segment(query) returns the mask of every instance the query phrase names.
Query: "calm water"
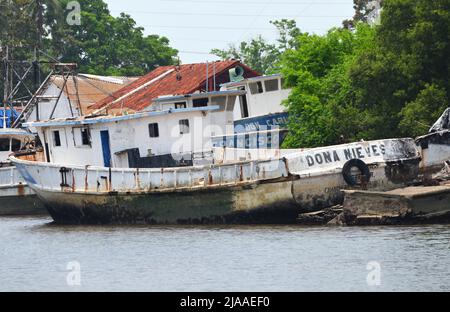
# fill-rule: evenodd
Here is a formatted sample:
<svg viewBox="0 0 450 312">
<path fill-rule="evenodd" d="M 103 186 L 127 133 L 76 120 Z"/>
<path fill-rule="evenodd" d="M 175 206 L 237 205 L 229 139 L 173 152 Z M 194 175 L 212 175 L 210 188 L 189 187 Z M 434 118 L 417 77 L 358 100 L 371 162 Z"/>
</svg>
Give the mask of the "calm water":
<svg viewBox="0 0 450 312">
<path fill-rule="evenodd" d="M 248 291 L 450 291 L 450 225 L 407 227 L 308 227 L 288 226 L 200 227 L 66 227 L 51 225 L 49 218 L 0 218 L 0 291 Z M 369 286 L 367 282 L 367 264 L 372 261 L 379 263 L 380 285 Z M 68 286 L 67 276 L 80 276 L 81 286 Z M 80 264 L 80 274 L 75 274 L 67 268 L 68 263 L 74 261 Z"/>
</svg>

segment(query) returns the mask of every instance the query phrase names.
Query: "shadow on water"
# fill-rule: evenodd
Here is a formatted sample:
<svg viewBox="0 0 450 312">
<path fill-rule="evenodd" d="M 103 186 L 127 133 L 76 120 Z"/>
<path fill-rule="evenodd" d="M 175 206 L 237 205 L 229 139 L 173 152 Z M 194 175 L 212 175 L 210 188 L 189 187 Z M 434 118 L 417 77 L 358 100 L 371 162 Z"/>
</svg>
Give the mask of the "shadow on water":
<svg viewBox="0 0 450 312">
<path fill-rule="evenodd" d="M 172 232 L 180 231 L 185 232 L 223 232 L 246 233 L 258 232 L 285 233 L 298 232 L 299 234 L 304 233 L 338 233 L 347 234 L 348 237 L 364 235 L 382 234 L 387 237 L 395 234 L 397 239 L 409 239 L 415 236 L 426 237 L 427 235 L 431 237 L 438 234 L 443 235 L 450 235 L 450 224 L 418 225 L 373 226 L 323 226 L 287 224 L 239 225 L 234 224 L 226 225 L 63 225 L 55 223 L 49 216 L 36 216 L 34 217 L 5 217 L 4 220 L 9 220 L 10 222 L 27 224 L 29 229 L 33 231 L 44 231 L 49 233 L 54 232 L 81 232 L 85 233 L 120 232 L 150 232 L 154 231 L 163 232 L 165 231 Z"/>
</svg>

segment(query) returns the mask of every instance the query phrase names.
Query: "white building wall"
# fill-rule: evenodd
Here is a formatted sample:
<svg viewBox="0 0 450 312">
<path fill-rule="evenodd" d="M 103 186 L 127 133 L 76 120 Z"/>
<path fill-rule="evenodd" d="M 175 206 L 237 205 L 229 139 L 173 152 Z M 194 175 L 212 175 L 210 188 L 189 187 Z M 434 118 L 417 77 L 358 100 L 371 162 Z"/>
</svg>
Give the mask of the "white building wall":
<svg viewBox="0 0 450 312">
<path fill-rule="evenodd" d="M 100 131 L 109 130 L 111 155 L 113 167 L 128 166 L 126 153 L 117 153 L 129 149 L 138 148 L 141 157 L 149 156 L 149 149 L 153 155 L 160 155 L 182 153 L 200 152 L 212 149 L 211 138 L 212 132 L 217 126 L 211 128 L 211 124 L 219 119 L 226 120 L 226 118 L 218 115 L 226 115 L 227 111 L 217 112 L 206 112 L 197 111 L 191 112 L 175 113 L 171 115 L 153 116 L 117 122 L 101 123 L 89 125 L 91 137 L 92 146 L 75 146 L 73 128 L 78 126 L 67 126 L 47 128 L 45 132 L 46 142 L 48 143 L 51 162 L 62 164 L 104 166 Z M 148 125 L 151 123 L 158 123 L 160 137 L 150 138 Z M 188 119 L 190 130 L 188 134 L 180 134 L 179 120 Z M 60 131 L 61 146 L 55 146 L 52 132 L 56 130 Z M 38 134 L 43 138 L 43 131 Z"/>
<path fill-rule="evenodd" d="M 54 106 L 56 102 L 56 99 L 47 100 L 43 99 L 39 101 L 39 105 L 34 107 L 30 116 L 27 121 L 28 122 L 37 121 L 37 110 L 39 110 L 39 120 L 49 120 Z M 68 98 L 64 92 L 63 92 L 53 115 L 53 118 L 66 118 L 72 116 L 70 109 L 70 102 Z M 46 91 L 41 96 L 55 97 L 59 95 L 60 89 L 54 84 L 50 84 Z M 79 112 L 77 108 L 73 106 L 77 103 L 72 103 L 72 110 L 74 116 L 79 116 Z"/>
</svg>

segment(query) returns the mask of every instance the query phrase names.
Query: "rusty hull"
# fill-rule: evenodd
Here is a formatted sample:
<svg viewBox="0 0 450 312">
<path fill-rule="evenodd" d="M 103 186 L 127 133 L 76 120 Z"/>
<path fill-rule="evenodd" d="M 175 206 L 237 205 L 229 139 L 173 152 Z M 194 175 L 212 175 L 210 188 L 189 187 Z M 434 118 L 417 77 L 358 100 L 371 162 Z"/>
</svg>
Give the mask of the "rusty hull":
<svg viewBox="0 0 450 312">
<path fill-rule="evenodd" d="M 344 200 L 344 195 L 343 190 L 355 189 L 355 187 L 351 187 L 346 184 L 342 177 L 342 172 L 339 170 L 334 171 L 314 176 L 306 175 L 304 176 L 300 175 L 299 179 L 293 180 L 293 193 L 300 213 L 317 211 L 329 207 L 342 204 Z M 382 164 L 374 164 L 368 165 L 371 173 L 371 178 L 368 184 L 363 187 L 356 187 L 362 189 L 367 189 L 375 191 L 386 191 L 412 184 L 418 181 L 419 167 L 420 158 L 407 159 L 409 160 L 387 162 Z"/>
<path fill-rule="evenodd" d="M 36 215 L 49 215 L 45 207 L 35 194 L 32 194 L 28 186 L 20 184 L 16 186 L 0 187 L 0 216 L 13 216 Z"/>
<path fill-rule="evenodd" d="M 351 189 L 343 180 L 341 172 L 338 171 L 317 176 L 300 176 L 292 175 L 286 178 L 269 181 L 258 181 L 233 185 L 194 189 L 181 189 L 134 193 L 105 192 L 100 194 L 74 192 L 70 189 L 65 192 L 39 191 L 39 195 L 55 222 L 62 224 L 218 224 L 229 223 L 246 224 L 295 223 L 299 213 L 314 211 L 335 205 L 342 204 L 344 200 L 343 189 Z M 406 161 L 371 165 L 372 180 L 366 187 L 371 190 L 390 190 L 410 184 L 417 179 L 419 158 Z"/>
<path fill-rule="evenodd" d="M 290 177 L 283 181 L 271 182 L 255 182 L 232 186 L 192 190 L 179 190 L 155 192 L 136 194 L 120 194 L 113 192 L 106 195 L 75 193 L 64 193 L 48 191 L 39 191 L 39 195 L 56 223 L 63 224 L 225 224 L 252 224 L 289 223 L 294 222 L 298 214 L 298 208 L 292 197 Z"/>
</svg>

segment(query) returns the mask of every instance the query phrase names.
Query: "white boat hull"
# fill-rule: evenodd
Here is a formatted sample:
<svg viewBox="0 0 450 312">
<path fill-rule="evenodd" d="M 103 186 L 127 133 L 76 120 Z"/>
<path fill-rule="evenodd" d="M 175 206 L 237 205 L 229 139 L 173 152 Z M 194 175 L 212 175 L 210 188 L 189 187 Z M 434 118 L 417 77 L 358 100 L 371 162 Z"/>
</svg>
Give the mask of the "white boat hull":
<svg viewBox="0 0 450 312">
<path fill-rule="evenodd" d="M 342 166 L 352 154 L 364 159 L 370 170 L 371 178 L 366 188 L 376 190 L 389 190 L 415 181 L 418 177 L 420 157 L 413 141 L 401 139 L 358 143 L 294 152 L 281 158 L 193 167 L 150 169 L 126 169 L 74 166 L 28 161 L 12 158 L 25 180 L 44 203 L 54 220 L 59 223 L 78 224 L 153 224 L 214 223 L 281 223 L 294 222 L 299 212 L 320 209 L 326 206 L 342 203 L 342 189 L 349 189 L 342 176 Z"/>
</svg>

